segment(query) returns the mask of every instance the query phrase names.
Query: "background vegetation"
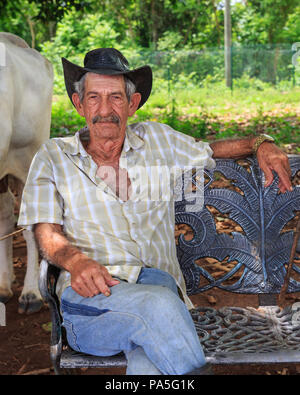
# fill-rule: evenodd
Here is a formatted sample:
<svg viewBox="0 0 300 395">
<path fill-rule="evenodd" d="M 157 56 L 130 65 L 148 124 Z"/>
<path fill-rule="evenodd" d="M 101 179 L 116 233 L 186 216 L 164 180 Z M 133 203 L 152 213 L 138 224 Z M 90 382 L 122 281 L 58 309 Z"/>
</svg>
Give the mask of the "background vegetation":
<svg viewBox="0 0 300 395">
<path fill-rule="evenodd" d="M 275 136 L 280 143 L 287 146 L 292 152 L 300 151 L 299 123 L 300 119 L 300 63 L 293 64 L 292 57 L 297 58 L 297 45 L 293 52 L 292 44 L 300 41 L 300 5 L 298 0 L 231 1 L 232 29 L 232 61 L 233 89 L 226 88 L 224 81 L 224 1 L 209 0 L 69 0 L 0 0 L 0 31 L 9 31 L 22 37 L 33 47 L 42 52 L 54 65 L 55 79 L 52 124 L 51 132 L 52 136 L 74 133 L 84 122 L 75 112 L 65 93 L 60 57 L 65 57 L 78 64 L 82 64 L 84 55 L 89 50 L 98 47 L 115 47 L 123 52 L 133 67 L 150 63 L 154 72 L 153 94 L 145 106 L 139 110 L 133 121 L 149 119 L 166 122 L 177 129 L 203 139 L 210 139 L 257 133 L 264 131 Z"/>
</svg>

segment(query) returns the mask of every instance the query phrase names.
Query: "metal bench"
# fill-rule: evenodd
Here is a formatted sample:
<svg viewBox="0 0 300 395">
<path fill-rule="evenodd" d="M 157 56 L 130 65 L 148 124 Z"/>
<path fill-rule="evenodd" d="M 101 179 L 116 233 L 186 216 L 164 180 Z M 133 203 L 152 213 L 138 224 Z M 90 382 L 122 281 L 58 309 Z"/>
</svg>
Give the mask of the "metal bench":
<svg viewBox="0 0 300 395">
<path fill-rule="evenodd" d="M 186 205 L 191 203 L 191 196 L 175 203 L 176 223 L 189 225 L 194 235 L 189 241 L 182 233 L 177 239 L 177 254 L 186 282 L 188 295 L 193 295 L 215 288 L 238 294 L 257 294 L 259 299 L 259 308 L 224 307 L 218 310 L 211 307 L 202 306 L 193 309 L 191 313 L 208 361 L 214 364 L 268 363 L 287 363 L 300 362 L 300 302 L 280 309 L 277 304 L 277 295 L 282 287 L 293 241 L 293 231 L 286 229 L 286 224 L 293 219 L 300 208 L 300 185 L 285 194 L 278 193 L 276 176 L 272 185 L 266 189 L 263 185 L 264 177 L 254 157 L 249 157 L 243 161 L 225 160 L 218 160 L 216 169 L 205 172 L 204 209 L 198 212 L 186 212 Z M 58 299 L 55 292 L 59 269 L 42 260 L 40 275 L 40 288 L 42 296 L 49 306 L 51 314 L 52 327 L 50 353 L 56 375 L 69 372 L 68 368 L 93 367 L 126 367 L 126 359 L 122 353 L 112 357 L 98 357 L 75 352 L 68 346 L 61 321 Z M 226 216 L 240 227 L 241 231 L 228 234 L 217 231 L 215 218 L 212 209 Z M 297 258 L 300 248 L 299 242 L 287 293 L 300 292 L 300 269 L 297 265 Z M 290 155 L 289 158 L 294 178 L 300 170 L 300 155 Z M 232 182 L 230 188 L 214 188 L 214 180 L 221 175 Z M 217 276 L 213 275 L 214 260 L 217 268 L 228 266 L 226 270 Z M 210 270 L 204 263 L 206 258 L 210 258 Z M 193 179 L 193 184 L 197 187 L 197 174 Z"/>
</svg>

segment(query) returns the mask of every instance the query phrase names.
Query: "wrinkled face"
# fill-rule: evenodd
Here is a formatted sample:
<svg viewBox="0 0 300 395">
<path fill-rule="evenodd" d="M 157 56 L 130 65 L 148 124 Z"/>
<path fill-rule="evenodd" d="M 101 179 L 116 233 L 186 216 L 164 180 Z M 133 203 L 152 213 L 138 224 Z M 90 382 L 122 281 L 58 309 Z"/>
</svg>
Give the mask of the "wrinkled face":
<svg viewBox="0 0 300 395">
<path fill-rule="evenodd" d="M 85 83 L 85 93 L 82 102 L 80 102 L 78 94 L 74 92 L 72 99 L 79 114 L 85 118 L 90 131 L 91 136 L 93 135 L 97 138 L 104 138 L 113 139 L 124 138 L 126 129 L 127 119 L 134 114 L 138 107 L 141 97 L 140 93 L 134 93 L 129 103 L 125 91 L 125 84 L 123 76 L 112 76 L 89 73 L 86 78 Z"/>
</svg>

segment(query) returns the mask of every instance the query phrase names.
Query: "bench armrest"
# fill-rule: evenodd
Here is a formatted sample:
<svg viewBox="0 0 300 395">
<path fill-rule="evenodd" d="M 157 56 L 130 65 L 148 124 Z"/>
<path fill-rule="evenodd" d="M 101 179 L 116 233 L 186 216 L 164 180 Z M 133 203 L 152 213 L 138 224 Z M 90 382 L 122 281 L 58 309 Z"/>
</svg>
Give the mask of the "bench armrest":
<svg viewBox="0 0 300 395">
<path fill-rule="evenodd" d="M 51 358 L 55 366 L 59 366 L 59 362 L 62 350 L 62 328 L 61 326 L 62 322 L 62 318 L 60 312 L 60 302 L 56 294 L 56 287 L 60 271 L 60 269 L 46 261 L 47 260 L 42 260 L 40 264 L 39 289 L 44 301 L 48 304 L 51 316 L 51 320 L 52 328 L 51 327 L 50 354 Z"/>
</svg>

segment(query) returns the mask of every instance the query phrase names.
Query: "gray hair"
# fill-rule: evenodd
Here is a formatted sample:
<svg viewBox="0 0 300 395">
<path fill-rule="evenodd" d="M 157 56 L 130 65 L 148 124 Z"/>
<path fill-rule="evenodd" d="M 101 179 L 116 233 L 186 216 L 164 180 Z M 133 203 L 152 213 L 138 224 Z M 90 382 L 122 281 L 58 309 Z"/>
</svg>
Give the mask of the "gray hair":
<svg viewBox="0 0 300 395">
<path fill-rule="evenodd" d="M 84 97 L 85 91 L 85 84 L 86 76 L 90 73 L 88 72 L 82 76 L 80 80 L 75 82 L 74 85 L 75 92 L 79 95 L 80 102 L 82 102 Z M 125 91 L 127 98 L 128 102 L 130 102 L 132 94 L 136 92 L 136 87 L 134 83 L 126 76 L 124 74 L 125 87 Z"/>
</svg>

